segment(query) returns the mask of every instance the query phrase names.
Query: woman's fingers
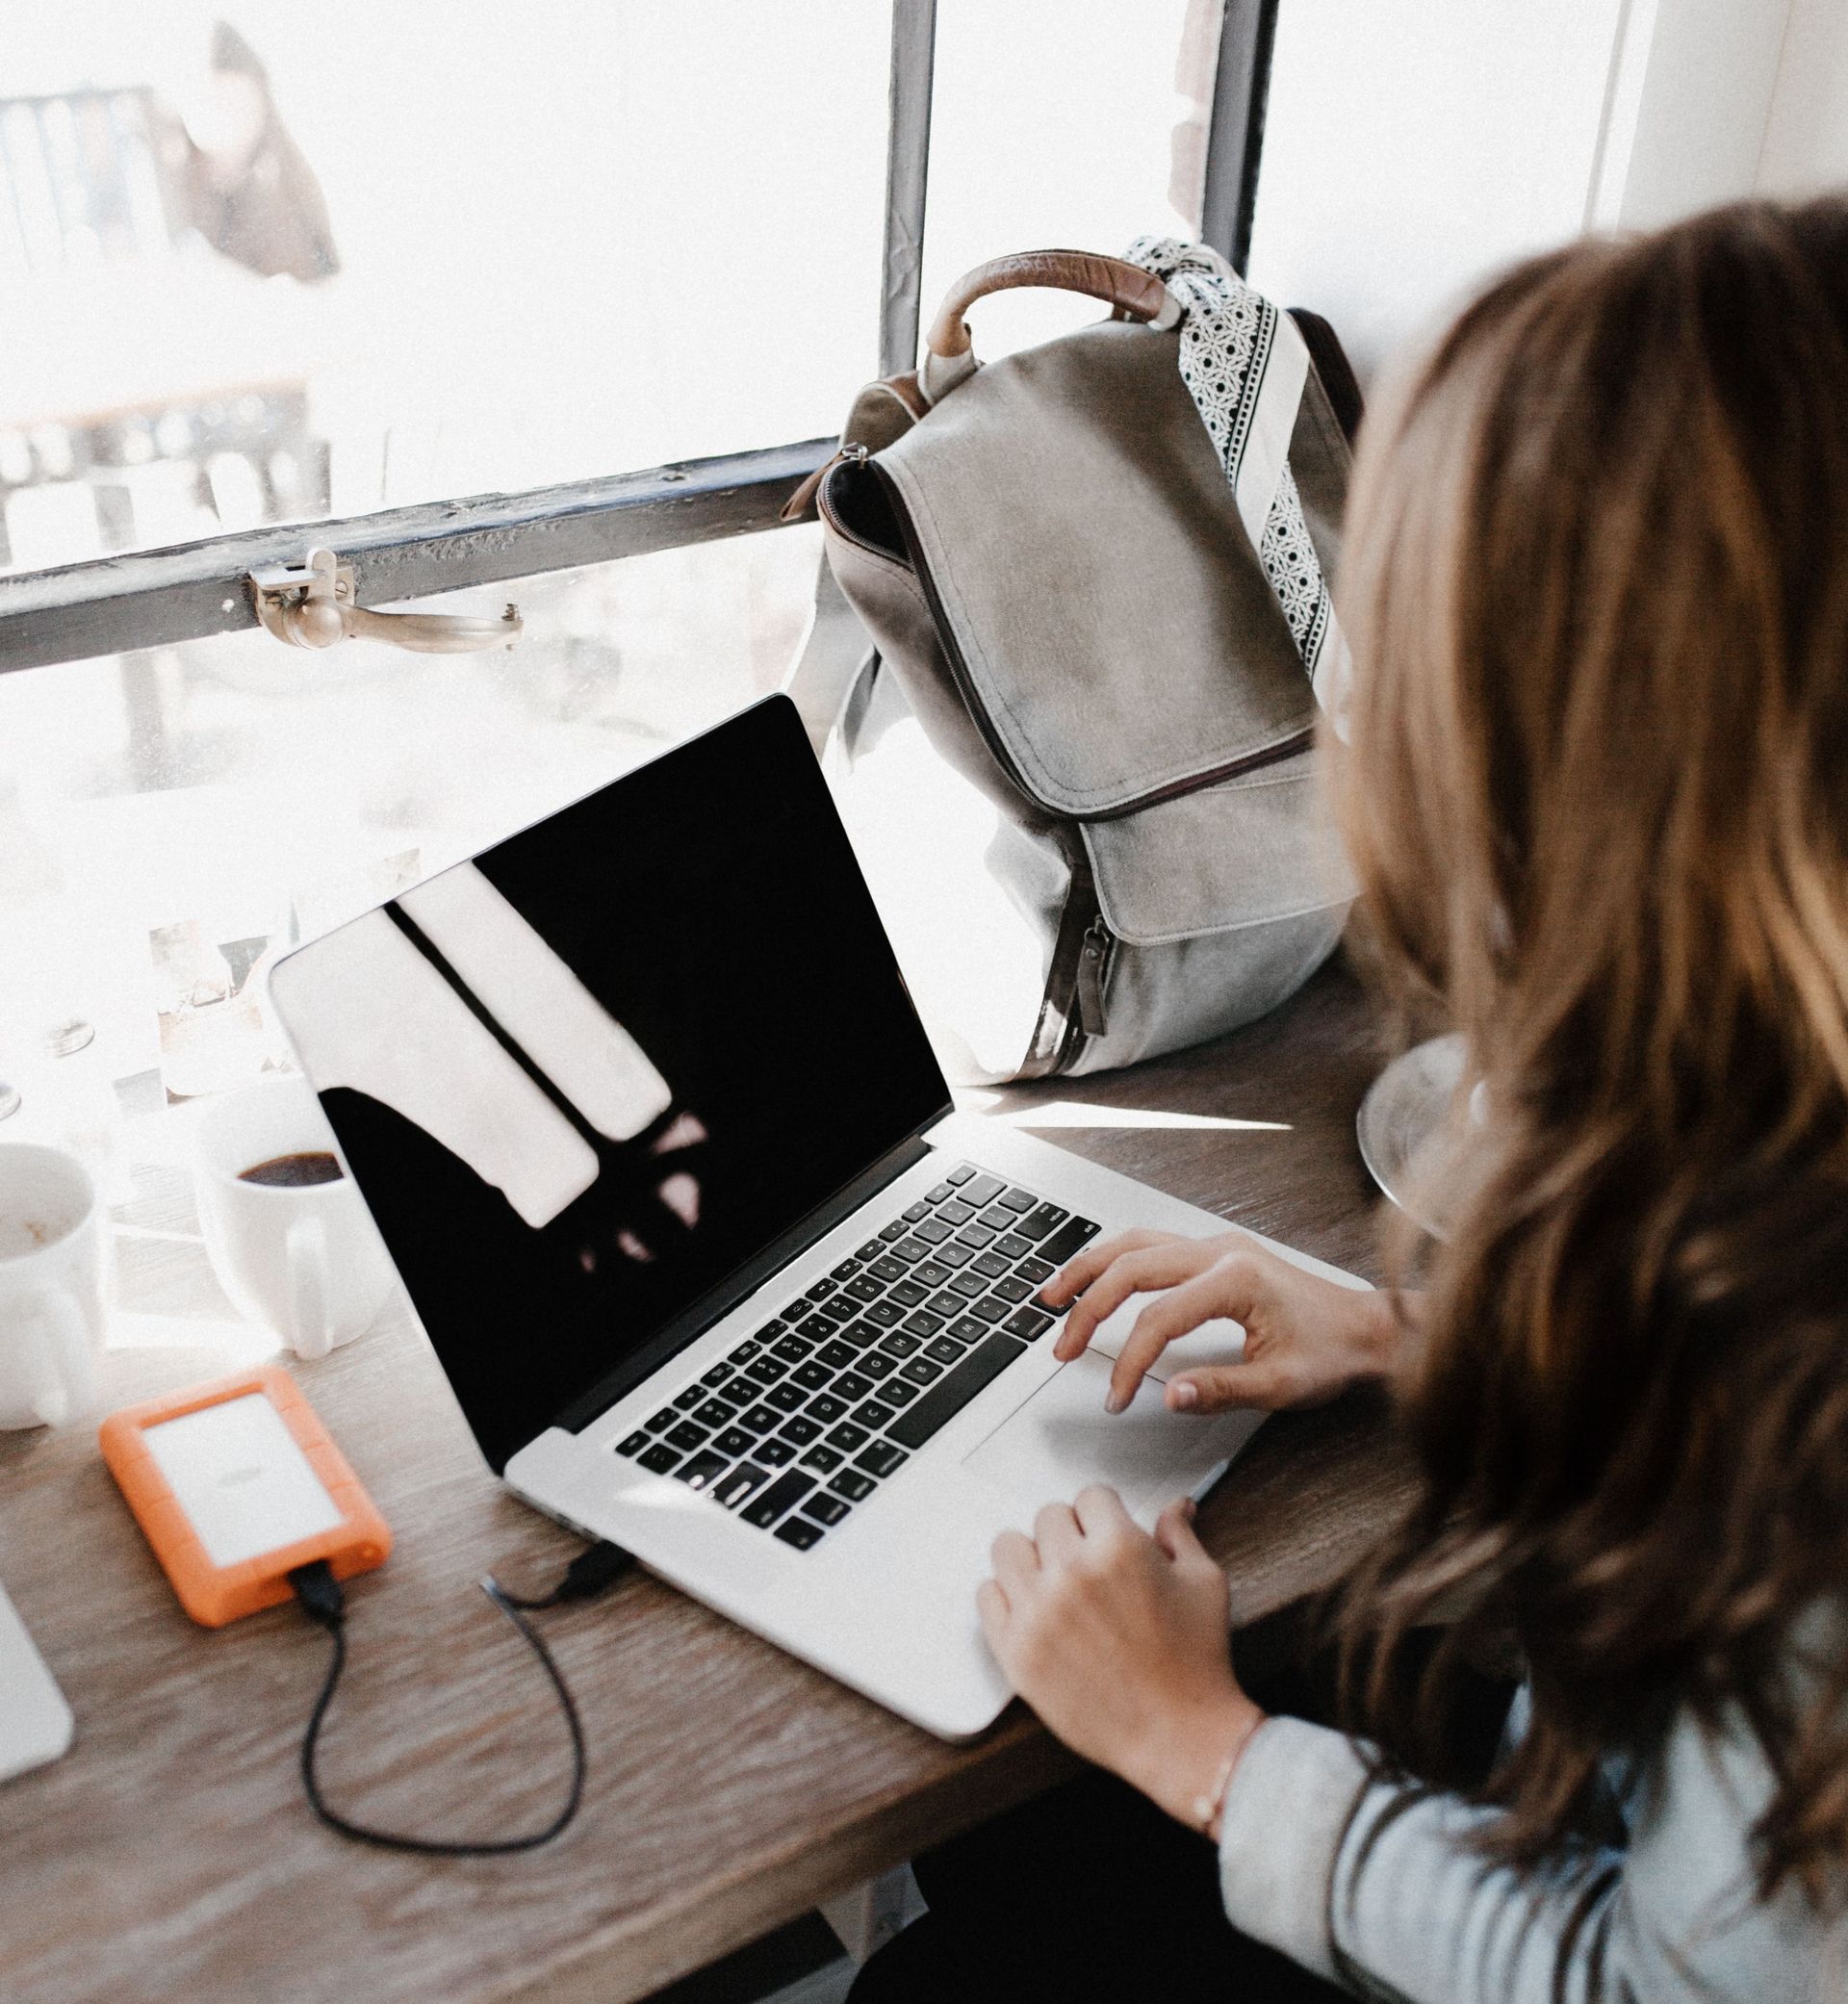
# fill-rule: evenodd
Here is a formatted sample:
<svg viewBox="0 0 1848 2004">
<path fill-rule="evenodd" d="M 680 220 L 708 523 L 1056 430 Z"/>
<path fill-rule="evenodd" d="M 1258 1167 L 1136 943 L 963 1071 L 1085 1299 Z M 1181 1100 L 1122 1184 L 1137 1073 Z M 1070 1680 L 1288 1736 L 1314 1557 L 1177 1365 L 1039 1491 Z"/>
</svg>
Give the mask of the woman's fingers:
<svg viewBox="0 0 1848 2004">
<path fill-rule="evenodd" d="M 1241 1254 L 1222 1258 L 1198 1276 L 1174 1287 L 1141 1312 L 1113 1368 L 1107 1408 L 1119 1413 L 1129 1405 L 1143 1375 L 1169 1344 L 1210 1321 L 1223 1319 L 1245 1322 L 1253 1311 L 1262 1279 L 1253 1263 Z"/>
<path fill-rule="evenodd" d="M 1070 1513 L 1085 1538 L 1108 1542 L 1137 1529 L 1116 1490 L 1106 1485 L 1093 1484 L 1081 1491 L 1075 1500 Z"/>
<path fill-rule="evenodd" d="M 1173 1287 L 1191 1278 L 1213 1260 L 1212 1249 L 1200 1242 L 1178 1241 L 1129 1250 L 1115 1258 L 1087 1287 L 1070 1308 L 1054 1349 L 1060 1360 L 1068 1360 L 1082 1352 L 1097 1327 L 1134 1294 Z"/>
<path fill-rule="evenodd" d="M 990 1559 L 995 1578 L 1011 1602 L 1029 1586 L 1040 1566 L 1039 1554 L 1033 1541 L 1017 1530 L 1009 1529 L 999 1534 L 991 1545 Z"/>
<path fill-rule="evenodd" d="M 1080 1522 L 1072 1507 L 1060 1503 L 1049 1503 L 1040 1509 L 1035 1518 L 1034 1540 L 1040 1562 L 1050 1563 L 1074 1552 L 1082 1540 Z"/>
<path fill-rule="evenodd" d="M 1011 1611 L 1007 1596 L 996 1580 L 989 1579 L 982 1582 L 977 1590 L 976 1603 L 979 1619 L 986 1638 L 992 1653 L 1000 1661 Z"/>
<path fill-rule="evenodd" d="M 1070 1258 L 1040 1289 L 1040 1298 L 1049 1305 L 1061 1305 L 1088 1286 L 1116 1259 L 1129 1252 L 1173 1242 L 1173 1236 L 1147 1229 L 1136 1229 L 1094 1242 Z"/>
<path fill-rule="evenodd" d="M 1165 1400 L 1170 1409 L 1207 1414 L 1241 1408 L 1274 1412 L 1303 1401 L 1305 1383 L 1300 1368 L 1279 1358 L 1266 1358 L 1252 1362 L 1193 1369 L 1168 1382 Z"/>
<path fill-rule="evenodd" d="M 1209 1564 L 1215 1563 L 1200 1542 L 1194 1529 L 1195 1505 L 1191 1498 L 1182 1498 L 1168 1506 L 1158 1519 L 1154 1530 L 1155 1539 L 1169 1558 L 1179 1562 L 1196 1562 L 1203 1559 Z"/>
</svg>

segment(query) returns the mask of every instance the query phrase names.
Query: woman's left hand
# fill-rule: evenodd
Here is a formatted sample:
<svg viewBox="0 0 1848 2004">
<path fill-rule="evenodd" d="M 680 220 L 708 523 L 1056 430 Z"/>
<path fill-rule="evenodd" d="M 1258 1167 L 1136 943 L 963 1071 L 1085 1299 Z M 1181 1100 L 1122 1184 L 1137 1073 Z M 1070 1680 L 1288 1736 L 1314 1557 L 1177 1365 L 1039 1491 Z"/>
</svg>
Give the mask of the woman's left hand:
<svg viewBox="0 0 1848 2004">
<path fill-rule="evenodd" d="M 1093 1485 L 1070 1505 L 1048 1505 L 1037 1515 L 1033 1536 L 1004 1531 L 991 1548 L 994 1576 L 978 1589 L 978 1609 L 988 1643 L 1011 1682 L 1053 1733 L 1080 1755 L 1118 1774 L 1181 1821 L 1198 1827 L 1201 1802 L 1214 1798 L 1220 1779 L 1265 1715 L 1239 1686 L 1230 1662 L 1228 1588 L 1223 1575 L 1194 1533 L 1190 1502 L 1169 1506 L 1149 1537 L 1132 1521 L 1115 1490 Z"/>
</svg>

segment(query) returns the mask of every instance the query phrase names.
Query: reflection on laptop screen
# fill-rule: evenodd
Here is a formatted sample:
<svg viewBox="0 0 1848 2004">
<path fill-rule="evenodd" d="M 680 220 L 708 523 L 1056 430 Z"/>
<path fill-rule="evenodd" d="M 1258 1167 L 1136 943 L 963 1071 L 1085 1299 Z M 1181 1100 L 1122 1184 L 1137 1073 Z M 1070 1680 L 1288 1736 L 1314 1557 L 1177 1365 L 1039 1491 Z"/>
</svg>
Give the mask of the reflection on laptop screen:
<svg viewBox="0 0 1848 2004">
<path fill-rule="evenodd" d="M 948 1110 L 948 1095 L 793 707 L 771 700 L 291 956 L 273 975 L 274 999 L 483 1451 L 496 1469 L 693 1305 L 880 1158 Z"/>
</svg>

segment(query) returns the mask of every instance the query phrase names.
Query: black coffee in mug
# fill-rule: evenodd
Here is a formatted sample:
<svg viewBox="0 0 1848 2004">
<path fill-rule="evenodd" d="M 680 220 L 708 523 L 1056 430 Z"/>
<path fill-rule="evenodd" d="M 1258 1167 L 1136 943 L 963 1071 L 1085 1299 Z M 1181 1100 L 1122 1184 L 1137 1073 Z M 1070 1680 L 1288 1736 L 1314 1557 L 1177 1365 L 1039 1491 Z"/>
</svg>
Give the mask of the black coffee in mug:
<svg viewBox="0 0 1848 2004">
<path fill-rule="evenodd" d="M 257 1164 L 240 1172 L 239 1180 L 273 1187 L 295 1188 L 323 1184 L 340 1179 L 344 1173 L 335 1156 L 326 1150 L 308 1150 L 281 1155 Z"/>
</svg>

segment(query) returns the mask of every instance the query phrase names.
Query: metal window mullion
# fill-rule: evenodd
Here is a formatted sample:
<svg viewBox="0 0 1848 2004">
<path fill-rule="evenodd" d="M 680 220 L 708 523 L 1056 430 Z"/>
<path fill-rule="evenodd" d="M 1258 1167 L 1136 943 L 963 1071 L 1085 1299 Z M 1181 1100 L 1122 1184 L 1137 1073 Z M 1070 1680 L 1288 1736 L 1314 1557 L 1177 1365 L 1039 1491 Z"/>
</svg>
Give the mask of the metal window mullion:
<svg viewBox="0 0 1848 2004">
<path fill-rule="evenodd" d="M 833 440 L 815 440 L 526 492 L 415 504 L 338 521 L 287 525 L 0 579 L 0 673 L 202 638 L 258 625 L 246 574 L 301 560 L 310 545 L 331 548 L 356 567 L 358 603 L 376 605 L 773 527 L 790 491 L 830 454 Z"/>
<path fill-rule="evenodd" d="M 892 0 L 891 62 L 884 264 L 879 337 L 881 376 L 911 371 L 916 364 L 921 313 L 921 289 L 935 50 L 936 0 Z"/>
<path fill-rule="evenodd" d="M 1248 264 L 1270 69 L 1279 0 L 1225 0 L 1209 128 L 1201 216 L 1201 237 L 1243 273 Z"/>
</svg>

